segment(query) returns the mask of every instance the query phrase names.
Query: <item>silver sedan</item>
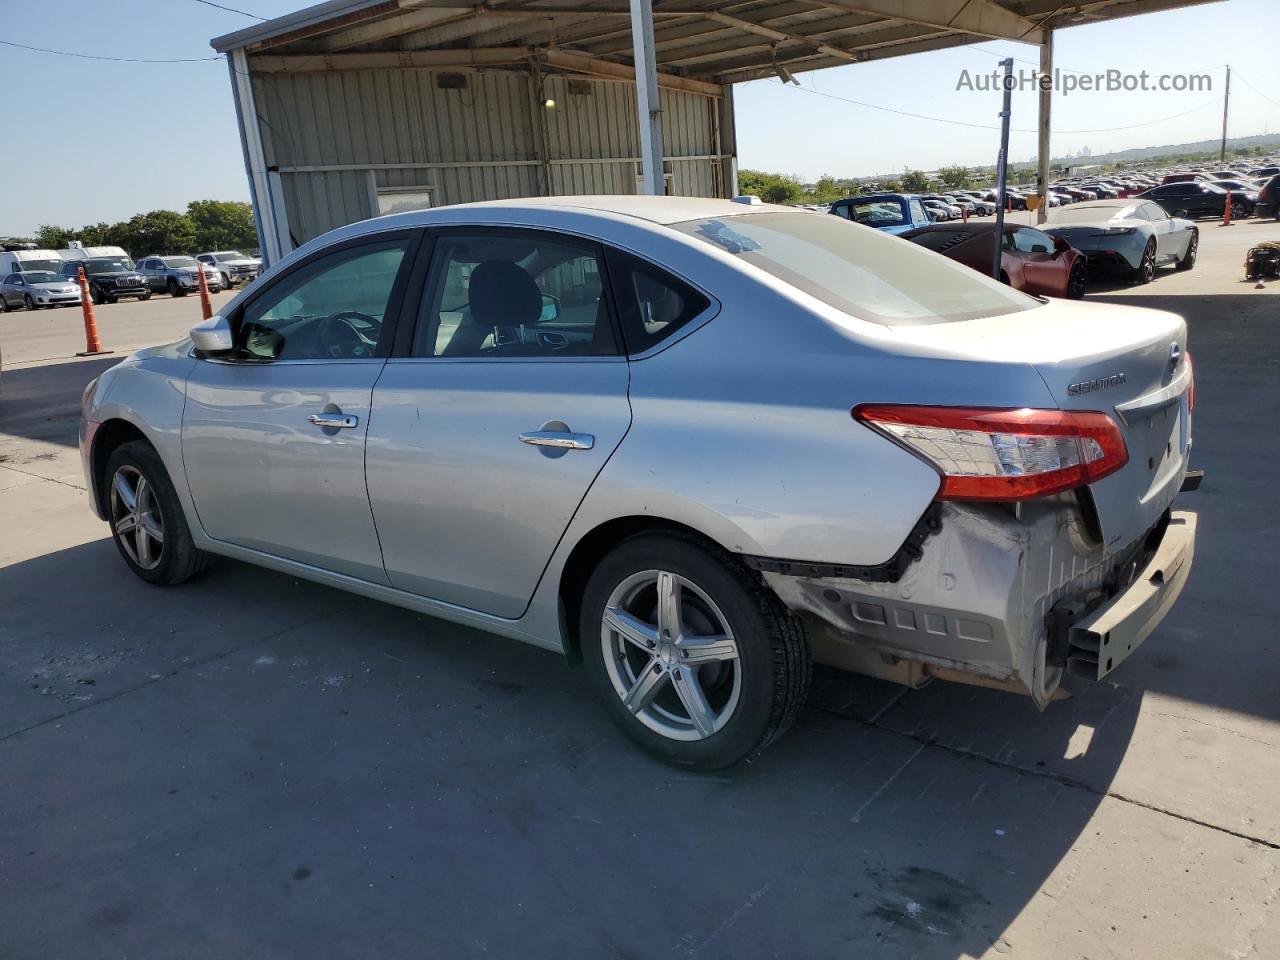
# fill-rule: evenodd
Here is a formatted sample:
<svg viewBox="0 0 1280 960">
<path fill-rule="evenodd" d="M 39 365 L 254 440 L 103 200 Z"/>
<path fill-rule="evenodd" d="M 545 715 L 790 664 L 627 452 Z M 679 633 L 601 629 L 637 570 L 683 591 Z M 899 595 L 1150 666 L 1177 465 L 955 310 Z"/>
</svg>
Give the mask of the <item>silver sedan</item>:
<svg viewBox="0 0 1280 960">
<path fill-rule="evenodd" d="M 81 450 L 92 501 L 130 570 L 152 585 L 176 585 L 199 573 L 214 555 L 250 562 L 551 649 L 581 664 L 609 713 L 639 744 L 675 764 L 710 770 L 756 754 L 784 731 L 804 702 L 814 661 L 914 685 L 933 677 L 1020 692 L 1044 708 L 1068 669 L 1100 679 L 1135 651 L 1178 597 L 1191 567 L 1196 515 L 1172 509 L 1188 466 L 1192 392 L 1185 323 L 1173 314 L 1110 305 L 1034 299 L 928 250 L 854 223 L 773 206 L 687 198 L 571 197 L 456 206 L 384 217 L 341 228 L 296 250 L 179 343 L 142 351 L 102 375 L 84 393 Z"/>
<path fill-rule="evenodd" d="M 65 306 L 80 305 L 82 297 L 80 286 L 53 272 L 35 271 L 8 273 L 0 282 L 0 310 L 18 307 L 24 307 L 31 310 Z"/>
</svg>

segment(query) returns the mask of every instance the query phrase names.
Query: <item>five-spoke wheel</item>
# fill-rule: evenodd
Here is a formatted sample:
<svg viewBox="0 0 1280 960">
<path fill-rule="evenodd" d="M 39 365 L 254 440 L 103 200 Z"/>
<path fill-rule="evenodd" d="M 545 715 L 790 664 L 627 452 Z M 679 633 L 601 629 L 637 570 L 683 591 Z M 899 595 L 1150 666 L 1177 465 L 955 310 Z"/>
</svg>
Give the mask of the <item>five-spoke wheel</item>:
<svg viewBox="0 0 1280 960">
<path fill-rule="evenodd" d="M 811 668 L 802 628 L 757 575 L 730 554 L 689 534 L 650 531 L 624 540 L 600 561 L 586 584 L 579 619 L 579 637 L 585 665 L 608 710 L 624 731 L 647 749 L 671 762 L 700 769 L 718 769 L 757 754 L 788 727 L 807 695 Z"/>
<path fill-rule="evenodd" d="M 151 487 L 136 467 L 126 464 L 117 469 L 111 481 L 110 496 L 111 524 L 122 548 L 133 562 L 145 570 L 153 570 L 160 564 L 163 555 L 164 539 L 163 519 Z"/>
</svg>

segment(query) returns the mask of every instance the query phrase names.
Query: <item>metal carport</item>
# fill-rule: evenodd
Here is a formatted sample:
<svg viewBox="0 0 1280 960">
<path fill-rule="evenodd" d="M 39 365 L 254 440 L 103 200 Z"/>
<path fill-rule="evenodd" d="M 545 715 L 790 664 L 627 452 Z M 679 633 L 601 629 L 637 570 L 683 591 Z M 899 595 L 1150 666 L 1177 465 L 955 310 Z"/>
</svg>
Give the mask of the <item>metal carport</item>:
<svg viewBox="0 0 1280 960">
<path fill-rule="evenodd" d="M 732 83 L 1000 39 L 1038 45 L 1042 73 L 1052 71 L 1052 39 L 1055 29 L 1203 3 L 1213 0 L 601 0 L 498 0 L 474 5 L 448 0 L 332 0 L 216 39 L 211 44 L 227 56 L 263 254 L 271 261 L 325 230 L 404 205 L 449 203 L 535 194 L 650 192 L 731 197 L 737 190 Z M 1040 190 L 1048 176 L 1050 118 L 1048 92 L 1040 97 Z"/>
</svg>

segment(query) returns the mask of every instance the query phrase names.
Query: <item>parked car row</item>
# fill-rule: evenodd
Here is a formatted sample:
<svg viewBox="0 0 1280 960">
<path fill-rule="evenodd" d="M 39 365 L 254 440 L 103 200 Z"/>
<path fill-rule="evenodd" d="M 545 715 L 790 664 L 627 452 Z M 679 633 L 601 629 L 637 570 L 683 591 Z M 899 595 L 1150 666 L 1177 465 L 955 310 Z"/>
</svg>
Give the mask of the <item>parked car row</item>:
<svg viewBox="0 0 1280 960">
<path fill-rule="evenodd" d="M 0 296 L 0 310 L 22 307 L 37 309 L 45 307 L 79 305 L 82 299 L 78 281 L 80 270 L 84 269 L 92 301 L 96 304 L 114 303 L 123 298 L 149 299 L 153 293 L 166 293 L 177 298 L 199 289 L 199 270 L 203 272 L 210 293 L 253 281 L 262 271 L 262 260 L 233 250 L 204 253 L 195 256 L 147 256 L 137 263 L 120 247 L 72 247 L 62 250 L 43 250 L 15 245 L 0 252 L 0 276 L 4 277 Z"/>
</svg>

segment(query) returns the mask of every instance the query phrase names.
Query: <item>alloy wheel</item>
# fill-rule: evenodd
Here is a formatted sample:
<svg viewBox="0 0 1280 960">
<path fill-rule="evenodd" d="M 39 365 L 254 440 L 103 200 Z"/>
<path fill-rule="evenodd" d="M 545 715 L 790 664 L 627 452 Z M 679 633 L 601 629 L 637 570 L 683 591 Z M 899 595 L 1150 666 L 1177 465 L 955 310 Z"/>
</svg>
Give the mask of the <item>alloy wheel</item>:
<svg viewBox="0 0 1280 960">
<path fill-rule="evenodd" d="M 625 708 L 648 728 L 666 738 L 682 741 L 704 740 L 723 728 L 738 707 L 742 684 L 742 666 L 737 645 L 725 616 L 707 594 L 689 579 L 668 571 L 648 570 L 635 573 L 617 585 L 605 606 L 601 627 L 603 659 L 610 682 Z"/>
<path fill-rule="evenodd" d="M 118 468 L 111 481 L 110 496 L 112 528 L 119 542 L 132 561 L 145 571 L 155 569 L 162 560 L 164 540 L 163 520 L 154 490 L 138 469 L 129 465 L 123 465 Z"/>
<path fill-rule="evenodd" d="M 1082 299 L 1085 295 L 1087 283 L 1085 262 L 1080 257 L 1073 265 L 1069 277 L 1067 292 L 1067 297 L 1073 299 Z"/>
</svg>

